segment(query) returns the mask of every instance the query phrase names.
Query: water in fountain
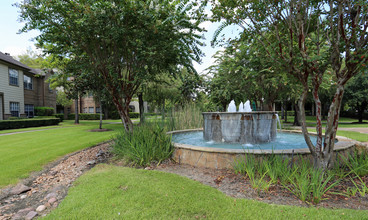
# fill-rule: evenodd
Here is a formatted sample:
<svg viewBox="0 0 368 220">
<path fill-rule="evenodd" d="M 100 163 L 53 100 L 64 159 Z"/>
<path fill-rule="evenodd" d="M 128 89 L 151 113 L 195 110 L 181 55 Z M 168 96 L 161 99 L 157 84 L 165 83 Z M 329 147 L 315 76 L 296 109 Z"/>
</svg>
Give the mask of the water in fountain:
<svg viewBox="0 0 368 220">
<path fill-rule="evenodd" d="M 244 112 L 252 112 L 251 105 L 250 107 L 250 102 L 251 101 L 247 100 L 244 105 L 243 110 L 244 108 Z"/>
<path fill-rule="evenodd" d="M 274 114 L 276 115 L 277 124 L 279 125 L 279 132 L 280 132 L 282 128 L 280 119 L 279 118 L 278 114 Z"/>
<path fill-rule="evenodd" d="M 236 107 L 235 102 L 236 101 L 232 100 L 229 105 L 227 111 L 228 112 L 236 112 Z"/>
<path fill-rule="evenodd" d="M 242 101 L 239 106 L 239 108 L 238 112 L 245 112 L 244 107 L 244 105 Z"/>
</svg>

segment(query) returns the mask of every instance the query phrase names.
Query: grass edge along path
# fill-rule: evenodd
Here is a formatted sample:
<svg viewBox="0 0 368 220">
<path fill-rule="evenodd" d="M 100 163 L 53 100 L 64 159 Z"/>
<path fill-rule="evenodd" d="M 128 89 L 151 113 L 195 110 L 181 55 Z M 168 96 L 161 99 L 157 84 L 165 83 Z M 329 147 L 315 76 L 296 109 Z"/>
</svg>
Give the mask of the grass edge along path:
<svg viewBox="0 0 368 220">
<path fill-rule="evenodd" d="M 151 171 L 100 164 L 80 177 L 69 191 L 68 195 L 55 210 L 50 213 L 45 219 L 205 219 L 320 219 L 368 219 L 368 211 L 341 209 L 310 208 L 268 204 L 253 200 L 239 199 L 232 198 L 211 187 L 181 176 L 174 174 L 157 171 Z"/>
<path fill-rule="evenodd" d="M 0 136 L 0 187 L 4 187 L 10 184 L 16 184 L 20 179 L 27 178 L 31 172 L 41 170 L 43 166 L 66 155 L 98 144 L 112 139 L 118 129 L 122 128 L 121 124 L 110 124 L 102 126 L 105 128 L 112 129 L 112 131 L 104 132 L 90 132 L 89 130 L 98 128 L 98 123 L 82 122 L 78 125 L 73 125 L 61 128 L 38 131 L 2 136 Z"/>
</svg>

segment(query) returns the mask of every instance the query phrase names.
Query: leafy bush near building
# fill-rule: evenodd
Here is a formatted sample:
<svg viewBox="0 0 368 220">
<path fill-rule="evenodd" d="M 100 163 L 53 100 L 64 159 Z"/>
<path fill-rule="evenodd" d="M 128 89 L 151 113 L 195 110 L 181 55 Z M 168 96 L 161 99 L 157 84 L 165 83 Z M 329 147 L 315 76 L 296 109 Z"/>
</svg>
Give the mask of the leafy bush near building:
<svg viewBox="0 0 368 220">
<path fill-rule="evenodd" d="M 36 117 L 37 116 L 52 116 L 54 113 L 54 108 L 48 107 L 35 107 L 34 109 Z"/>
<path fill-rule="evenodd" d="M 64 114 L 54 114 L 55 117 L 60 119 L 60 121 L 61 123 L 64 119 Z"/>
<path fill-rule="evenodd" d="M 80 113 L 79 115 L 79 119 L 82 120 L 99 120 L 100 118 L 100 114 L 98 113 L 99 114 L 84 113 Z M 68 120 L 73 120 L 75 119 L 75 115 L 74 113 L 72 114 L 68 114 Z"/>
<path fill-rule="evenodd" d="M 0 130 L 10 129 L 14 129 L 32 127 L 37 127 L 44 126 L 57 125 L 60 121 L 60 119 L 58 118 L 45 118 L 43 119 L 30 119 L 12 120 L 8 120 L 0 121 Z"/>
<path fill-rule="evenodd" d="M 139 113 L 135 112 L 129 112 L 130 119 L 131 118 L 139 118 Z"/>
</svg>

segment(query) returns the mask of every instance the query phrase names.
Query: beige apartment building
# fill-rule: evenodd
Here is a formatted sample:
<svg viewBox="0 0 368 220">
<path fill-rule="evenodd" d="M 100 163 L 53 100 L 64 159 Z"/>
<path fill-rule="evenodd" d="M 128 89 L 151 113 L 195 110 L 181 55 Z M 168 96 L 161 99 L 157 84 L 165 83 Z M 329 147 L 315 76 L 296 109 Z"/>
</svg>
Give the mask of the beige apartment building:
<svg viewBox="0 0 368 220">
<path fill-rule="evenodd" d="M 34 117 L 34 107 L 51 107 L 56 109 L 56 91 L 49 88 L 49 84 L 45 81 L 49 75 L 39 70 L 33 69 L 22 63 L 16 60 L 8 54 L 0 52 L 0 120 L 5 120 L 11 117 Z"/>
</svg>

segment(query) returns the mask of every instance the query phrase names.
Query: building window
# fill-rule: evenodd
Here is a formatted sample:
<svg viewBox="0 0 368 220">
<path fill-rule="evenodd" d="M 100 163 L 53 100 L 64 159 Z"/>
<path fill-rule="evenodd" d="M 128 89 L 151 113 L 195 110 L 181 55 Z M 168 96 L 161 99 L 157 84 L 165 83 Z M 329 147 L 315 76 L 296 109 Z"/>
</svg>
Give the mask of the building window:
<svg viewBox="0 0 368 220">
<path fill-rule="evenodd" d="M 96 107 L 96 113 L 100 113 L 100 107 Z"/>
<path fill-rule="evenodd" d="M 19 75 L 17 70 L 9 68 L 9 83 L 10 85 L 14 85 L 18 86 L 18 77 Z"/>
<path fill-rule="evenodd" d="M 83 109 L 83 113 L 87 113 L 87 107 L 84 107 Z"/>
<path fill-rule="evenodd" d="M 34 89 L 33 88 L 33 82 L 32 77 L 31 77 L 24 75 L 24 88 L 30 90 Z"/>
<path fill-rule="evenodd" d="M 12 117 L 17 117 L 21 116 L 19 114 L 19 103 L 17 102 L 10 102 L 10 112 Z"/>
<path fill-rule="evenodd" d="M 25 107 L 25 113 L 28 118 L 33 118 L 34 116 L 34 105 L 28 104 L 26 104 Z"/>
<path fill-rule="evenodd" d="M 89 107 L 89 113 L 93 114 L 94 112 L 94 107 Z"/>
</svg>

